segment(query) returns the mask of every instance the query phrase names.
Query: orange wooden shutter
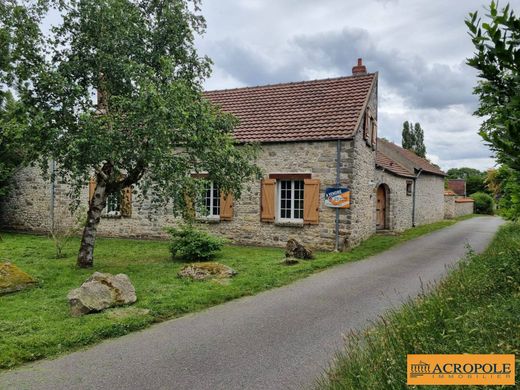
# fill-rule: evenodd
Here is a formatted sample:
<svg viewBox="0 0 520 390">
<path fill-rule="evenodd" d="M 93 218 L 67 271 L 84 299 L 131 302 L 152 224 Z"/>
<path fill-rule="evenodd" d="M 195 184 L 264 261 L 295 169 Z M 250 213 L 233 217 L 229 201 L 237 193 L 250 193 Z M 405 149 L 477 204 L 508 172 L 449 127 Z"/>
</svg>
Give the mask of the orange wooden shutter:
<svg viewBox="0 0 520 390">
<path fill-rule="evenodd" d="M 319 222 L 320 193 L 320 181 L 317 179 L 304 179 L 304 224 L 318 224 Z"/>
<path fill-rule="evenodd" d="M 122 217 L 131 217 L 132 215 L 132 187 L 130 186 L 128 187 L 123 188 L 121 196 L 121 206 L 120 208 Z"/>
<path fill-rule="evenodd" d="M 233 216 L 233 198 L 232 194 L 227 194 L 221 193 L 220 198 L 220 219 L 223 220 L 227 221 L 232 220 Z"/>
<path fill-rule="evenodd" d="M 263 179 L 261 182 L 261 221 L 266 222 L 275 222 L 275 189 L 276 179 Z"/>
<path fill-rule="evenodd" d="M 95 192 L 96 184 L 96 179 L 95 177 L 91 177 L 89 183 L 89 202 L 91 202 Z"/>
</svg>

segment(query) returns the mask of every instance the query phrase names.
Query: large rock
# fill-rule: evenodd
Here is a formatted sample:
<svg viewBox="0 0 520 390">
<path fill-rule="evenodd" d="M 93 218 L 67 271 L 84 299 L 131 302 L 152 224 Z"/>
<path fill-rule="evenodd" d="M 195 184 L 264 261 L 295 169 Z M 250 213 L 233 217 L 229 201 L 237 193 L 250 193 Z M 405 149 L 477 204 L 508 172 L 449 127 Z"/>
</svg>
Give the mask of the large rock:
<svg viewBox="0 0 520 390">
<path fill-rule="evenodd" d="M 285 254 L 286 258 L 309 259 L 313 259 L 314 257 L 312 251 L 301 244 L 297 240 L 293 239 L 289 239 L 286 246 Z"/>
<path fill-rule="evenodd" d="M 178 276 L 188 278 L 195 280 L 205 280 L 215 278 L 229 278 L 234 276 L 238 273 L 233 269 L 223 264 L 212 262 L 205 262 L 201 263 L 197 263 L 191 264 L 185 266 L 178 272 Z"/>
<path fill-rule="evenodd" d="M 32 287 L 37 285 L 37 280 L 32 277 L 10 262 L 0 263 L 0 295 L 8 293 L 13 292 L 19 291 L 27 288 Z"/>
<path fill-rule="evenodd" d="M 114 275 L 106 273 L 96 272 L 78 288 L 74 289 L 69 292 L 68 297 L 71 313 L 74 317 L 94 312 L 98 312 L 111 307 L 134 303 L 137 299 L 135 289 L 127 275 L 123 274 Z"/>
</svg>

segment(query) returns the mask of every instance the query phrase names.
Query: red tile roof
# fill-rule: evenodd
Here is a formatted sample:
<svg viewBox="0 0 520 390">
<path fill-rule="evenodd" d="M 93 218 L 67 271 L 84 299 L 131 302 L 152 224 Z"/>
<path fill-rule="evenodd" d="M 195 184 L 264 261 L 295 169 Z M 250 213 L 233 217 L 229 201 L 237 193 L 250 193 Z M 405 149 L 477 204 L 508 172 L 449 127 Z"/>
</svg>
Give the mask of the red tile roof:
<svg viewBox="0 0 520 390">
<path fill-rule="evenodd" d="M 393 160 L 382 152 L 378 150 L 376 153 L 376 166 L 380 167 L 391 172 L 396 175 L 400 176 L 413 178 L 414 176 L 413 172 L 411 172 L 403 166 L 397 162 Z"/>
<path fill-rule="evenodd" d="M 421 169 L 426 172 L 439 175 L 446 176 L 446 175 L 441 169 L 424 158 L 419 157 L 416 154 L 393 143 L 384 139 L 378 139 L 378 142 L 386 144 L 385 146 L 400 154 L 404 158 L 410 162 L 416 169 Z"/>
<path fill-rule="evenodd" d="M 469 198 L 456 198 L 455 201 L 457 203 L 473 203 L 474 201 L 473 199 Z"/>
<path fill-rule="evenodd" d="M 224 111 L 234 114 L 240 121 L 234 132 L 235 139 L 242 142 L 275 142 L 338 139 L 351 138 L 354 134 L 368 98 L 377 77 L 376 72 L 361 76 L 353 76 L 330 79 L 271 85 L 205 92 L 205 96 Z"/>
</svg>

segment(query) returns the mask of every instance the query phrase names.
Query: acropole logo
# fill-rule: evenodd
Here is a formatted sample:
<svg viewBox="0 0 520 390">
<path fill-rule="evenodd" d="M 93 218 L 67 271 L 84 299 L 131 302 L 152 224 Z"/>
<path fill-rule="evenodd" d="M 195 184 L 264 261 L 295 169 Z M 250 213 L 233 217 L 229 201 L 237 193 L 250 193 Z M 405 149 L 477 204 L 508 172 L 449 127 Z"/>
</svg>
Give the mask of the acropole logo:
<svg viewBox="0 0 520 390">
<path fill-rule="evenodd" d="M 515 355 L 497 354 L 433 354 L 429 355 L 425 354 L 409 354 L 407 358 L 407 385 L 515 385 Z"/>
</svg>

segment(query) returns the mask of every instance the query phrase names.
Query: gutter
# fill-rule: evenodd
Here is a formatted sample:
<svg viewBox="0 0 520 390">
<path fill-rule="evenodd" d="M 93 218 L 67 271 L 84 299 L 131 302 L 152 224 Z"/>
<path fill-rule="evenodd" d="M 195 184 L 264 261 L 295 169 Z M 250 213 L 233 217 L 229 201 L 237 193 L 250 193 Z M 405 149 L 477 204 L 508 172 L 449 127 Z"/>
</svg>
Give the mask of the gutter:
<svg viewBox="0 0 520 390">
<path fill-rule="evenodd" d="M 419 177 L 423 171 L 423 170 L 424 169 L 420 168 L 416 176 L 414 176 L 413 181 L 413 196 L 412 215 L 412 227 L 415 227 L 415 218 L 416 200 L 416 188 L 417 184 L 416 182 Z"/>
</svg>

